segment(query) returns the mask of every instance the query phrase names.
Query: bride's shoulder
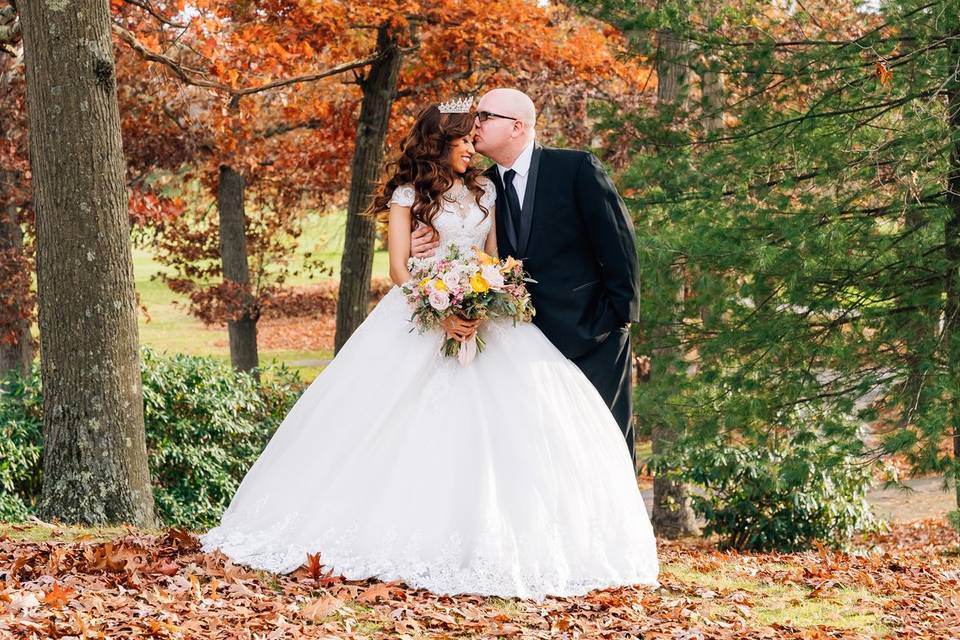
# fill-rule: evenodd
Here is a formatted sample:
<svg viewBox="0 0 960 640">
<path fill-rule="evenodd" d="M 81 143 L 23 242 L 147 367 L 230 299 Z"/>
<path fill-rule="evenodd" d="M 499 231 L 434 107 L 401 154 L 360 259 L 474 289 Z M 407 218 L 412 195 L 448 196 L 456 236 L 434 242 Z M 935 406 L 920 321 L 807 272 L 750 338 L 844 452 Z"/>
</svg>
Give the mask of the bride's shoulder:
<svg viewBox="0 0 960 640">
<path fill-rule="evenodd" d="M 476 183 L 482 188 L 483 192 L 480 201 L 482 205 L 489 206 L 496 202 L 496 186 L 492 179 L 485 175 L 481 175 L 476 178 Z"/>
<path fill-rule="evenodd" d="M 476 177 L 476 183 L 482 187 L 486 190 L 490 188 L 495 188 L 494 182 L 490 177 L 485 174 L 481 174 Z"/>
<path fill-rule="evenodd" d="M 401 206 L 409 207 L 413 205 L 416 193 L 413 184 L 401 184 L 394 189 L 389 204 L 397 203 Z"/>
</svg>

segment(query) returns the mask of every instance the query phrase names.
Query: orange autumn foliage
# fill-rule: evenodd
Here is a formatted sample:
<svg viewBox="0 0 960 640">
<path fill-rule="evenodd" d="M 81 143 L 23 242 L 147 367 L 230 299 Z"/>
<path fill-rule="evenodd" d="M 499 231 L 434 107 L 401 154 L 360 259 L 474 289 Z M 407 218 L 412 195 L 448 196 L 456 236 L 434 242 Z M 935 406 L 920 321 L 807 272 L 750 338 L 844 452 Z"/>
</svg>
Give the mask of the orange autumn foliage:
<svg viewBox="0 0 960 640">
<path fill-rule="evenodd" d="M 647 72 L 639 63 L 619 56 L 625 45 L 619 32 L 582 18 L 565 6 L 470 1 L 392 2 L 219 2 L 208 0 L 191 4 L 191 11 L 178 15 L 179 5 L 166 3 L 165 25 L 133 3 L 115 3 L 118 26 L 136 39 L 131 46 L 117 48 L 126 151 L 133 172 L 169 191 L 196 176 L 206 190 L 204 203 L 175 215 L 177 206 L 157 193 L 137 208 L 161 261 L 174 268 L 168 284 L 191 297 L 191 310 L 206 321 L 219 322 L 241 313 L 237 301 L 252 292 L 259 312 L 282 290 L 290 268 L 284 263 L 297 243 L 305 210 L 335 208 L 344 205 L 357 124 L 365 64 L 320 78 L 325 73 L 376 57 L 376 27 L 390 25 L 404 53 L 387 145 L 394 150 L 420 107 L 453 94 L 475 94 L 496 85 L 521 86 L 542 106 L 540 133 L 543 140 L 561 139 L 573 146 L 588 146 L 592 136 L 586 110 L 589 100 L 638 102 Z M 248 250 L 254 284 L 251 291 L 234 291 L 222 284 L 218 258 L 216 209 L 212 205 L 219 165 L 229 165 L 247 180 Z"/>
</svg>

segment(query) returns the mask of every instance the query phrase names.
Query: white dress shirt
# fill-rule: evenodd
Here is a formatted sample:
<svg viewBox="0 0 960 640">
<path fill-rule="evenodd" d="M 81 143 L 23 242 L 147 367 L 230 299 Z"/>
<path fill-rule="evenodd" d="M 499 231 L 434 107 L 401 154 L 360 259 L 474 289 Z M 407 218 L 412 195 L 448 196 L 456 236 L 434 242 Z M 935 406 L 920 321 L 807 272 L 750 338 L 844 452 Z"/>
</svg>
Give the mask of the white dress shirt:
<svg viewBox="0 0 960 640">
<path fill-rule="evenodd" d="M 521 208 L 523 207 L 525 190 L 526 188 L 535 141 L 532 139 L 515 160 L 512 166 L 506 167 L 497 163 L 501 182 L 506 171 L 513 169 L 516 173 L 513 178 L 513 185 L 516 191 Z"/>
</svg>

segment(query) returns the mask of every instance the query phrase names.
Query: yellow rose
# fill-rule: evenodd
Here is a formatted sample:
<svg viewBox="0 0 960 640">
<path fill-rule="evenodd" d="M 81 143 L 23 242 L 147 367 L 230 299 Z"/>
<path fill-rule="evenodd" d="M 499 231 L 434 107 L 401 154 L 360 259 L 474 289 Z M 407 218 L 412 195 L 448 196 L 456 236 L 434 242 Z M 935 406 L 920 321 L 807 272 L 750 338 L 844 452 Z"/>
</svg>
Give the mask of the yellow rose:
<svg viewBox="0 0 960 640">
<path fill-rule="evenodd" d="M 478 293 L 482 293 L 488 291 L 490 287 L 489 283 L 488 283 L 479 272 L 470 278 L 470 284 L 473 292 Z"/>
<path fill-rule="evenodd" d="M 427 277 L 425 278 L 424 278 L 420 281 L 419 286 L 421 289 L 426 288 L 431 278 Z"/>
<path fill-rule="evenodd" d="M 435 290 L 442 291 L 446 291 L 449 289 L 444 282 L 438 278 L 433 281 L 433 285 Z"/>
</svg>

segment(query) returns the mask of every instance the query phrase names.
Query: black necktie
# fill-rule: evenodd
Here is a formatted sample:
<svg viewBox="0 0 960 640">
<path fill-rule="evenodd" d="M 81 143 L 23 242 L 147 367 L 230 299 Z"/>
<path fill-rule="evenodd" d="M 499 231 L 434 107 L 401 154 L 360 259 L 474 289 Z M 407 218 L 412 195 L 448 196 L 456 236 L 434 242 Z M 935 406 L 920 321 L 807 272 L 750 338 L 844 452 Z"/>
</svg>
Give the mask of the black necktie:
<svg viewBox="0 0 960 640">
<path fill-rule="evenodd" d="M 521 207 L 517 193 L 513 183 L 513 179 L 516 174 L 516 170 L 510 169 L 504 173 L 503 177 L 504 185 L 504 189 L 510 222 L 513 228 L 515 237 L 518 243 L 520 242 L 520 229 Z"/>
</svg>

